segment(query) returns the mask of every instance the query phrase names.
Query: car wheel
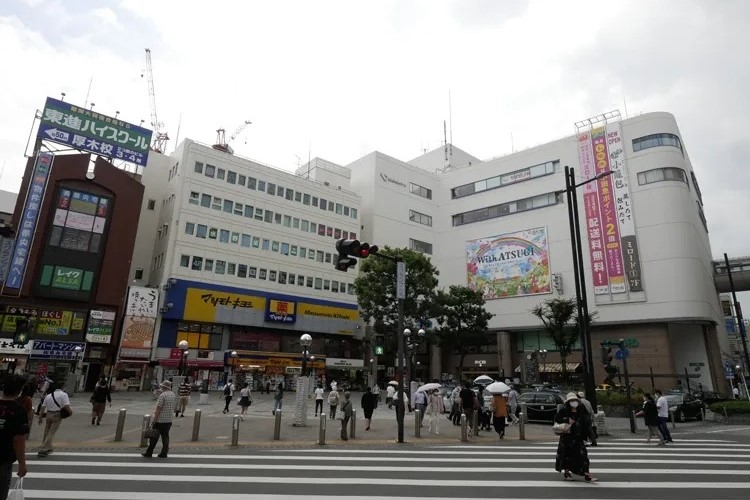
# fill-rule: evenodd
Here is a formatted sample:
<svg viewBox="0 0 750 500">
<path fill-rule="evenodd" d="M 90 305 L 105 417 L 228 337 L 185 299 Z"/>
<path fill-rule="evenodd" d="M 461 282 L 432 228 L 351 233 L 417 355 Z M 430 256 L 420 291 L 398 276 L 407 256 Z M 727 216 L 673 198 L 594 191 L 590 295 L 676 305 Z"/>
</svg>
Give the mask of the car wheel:
<svg viewBox="0 0 750 500">
<path fill-rule="evenodd" d="M 676 419 L 680 422 L 683 423 L 686 421 L 686 417 L 683 411 L 678 411 L 676 415 Z"/>
</svg>

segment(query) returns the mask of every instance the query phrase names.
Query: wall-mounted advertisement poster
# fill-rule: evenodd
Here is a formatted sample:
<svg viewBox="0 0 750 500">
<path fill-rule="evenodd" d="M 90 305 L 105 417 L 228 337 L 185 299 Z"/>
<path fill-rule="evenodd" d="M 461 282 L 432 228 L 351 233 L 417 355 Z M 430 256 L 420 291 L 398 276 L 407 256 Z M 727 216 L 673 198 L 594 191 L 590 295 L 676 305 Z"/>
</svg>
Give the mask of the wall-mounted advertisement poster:
<svg viewBox="0 0 750 500">
<path fill-rule="evenodd" d="M 467 241 L 466 245 L 467 253 L 467 269 L 468 287 L 474 290 L 482 290 L 485 300 L 552 293 L 549 259 L 547 227 L 539 227 L 495 236 Z"/>
</svg>

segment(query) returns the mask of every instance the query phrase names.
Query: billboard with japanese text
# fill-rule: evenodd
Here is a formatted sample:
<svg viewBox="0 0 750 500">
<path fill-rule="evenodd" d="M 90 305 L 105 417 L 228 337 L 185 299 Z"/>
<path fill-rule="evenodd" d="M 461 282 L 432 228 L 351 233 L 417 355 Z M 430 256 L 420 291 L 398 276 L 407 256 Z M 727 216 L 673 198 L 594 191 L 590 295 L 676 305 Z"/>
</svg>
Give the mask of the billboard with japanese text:
<svg viewBox="0 0 750 500">
<path fill-rule="evenodd" d="M 67 145 L 79 150 L 86 151 L 112 159 L 122 160 L 145 166 L 147 162 L 152 131 L 88 109 L 48 97 L 42 115 L 38 133 L 38 138 Z"/>
<path fill-rule="evenodd" d="M 467 241 L 466 245 L 467 255 L 467 273 L 468 287 L 474 290 L 482 290 L 485 300 L 552 293 L 550 272 L 547 227 L 539 227 L 495 236 Z"/>
<path fill-rule="evenodd" d="M 151 350 L 154 339 L 154 333 L 157 315 L 159 314 L 159 291 L 155 288 L 136 286 L 129 286 L 128 295 L 122 329 L 120 352 L 120 358 L 132 358 L 145 359 L 150 357 Z"/>
</svg>

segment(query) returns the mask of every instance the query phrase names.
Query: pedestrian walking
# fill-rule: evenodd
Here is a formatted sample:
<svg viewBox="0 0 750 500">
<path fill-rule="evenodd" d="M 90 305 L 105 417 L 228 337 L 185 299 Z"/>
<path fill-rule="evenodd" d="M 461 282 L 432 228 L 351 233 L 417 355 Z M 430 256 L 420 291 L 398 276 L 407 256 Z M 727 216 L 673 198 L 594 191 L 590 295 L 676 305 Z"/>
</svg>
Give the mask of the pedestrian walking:
<svg viewBox="0 0 750 500">
<path fill-rule="evenodd" d="M 361 406 L 363 410 L 365 423 L 366 425 L 365 432 L 370 430 L 372 416 L 375 408 L 377 407 L 377 398 L 374 393 L 372 393 L 370 388 L 367 387 L 361 398 Z"/>
<path fill-rule="evenodd" d="M 560 432 L 560 436 L 556 455 L 555 470 L 563 473 L 565 479 L 572 479 L 572 474 L 583 476 L 588 483 L 597 480 L 590 473 L 590 464 L 585 443 L 587 436 L 587 420 L 590 416 L 580 402 L 576 393 L 571 392 L 567 396 L 564 404 L 558 411 L 554 419 L 556 432 Z"/>
<path fill-rule="evenodd" d="M 448 417 L 452 422 L 456 426 L 460 425 L 460 417 L 461 413 L 460 409 L 461 405 L 459 396 L 461 389 L 460 385 L 457 385 L 452 391 L 450 395 L 451 410 Z"/>
<path fill-rule="evenodd" d="M 322 384 L 318 384 L 314 392 L 315 394 L 315 417 L 318 413 L 322 414 L 323 412 L 324 390 Z"/>
<path fill-rule="evenodd" d="M 736 386 L 732 388 L 732 392 L 734 399 L 739 399 L 740 397 L 740 392 L 738 387 Z"/>
<path fill-rule="evenodd" d="M 508 402 L 510 409 L 511 425 L 518 425 L 520 420 L 517 415 L 519 393 L 516 390 L 514 386 L 511 386 L 511 389 L 508 394 Z"/>
<path fill-rule="evenodd" d="M 51 392 L 52 388 L 52 381 L 49 377 L 45 376 L 39 384 L 37 393 L 38 392 L 40 399 L 36 409 L 36 415 L 40 415 L 42 406 L 47 395 Z"/>
<path fill-rule="evenodd" d="M 659 389 L 655 390 L 655 395 L 657 398 L 656 404 L 658 415 L 659 425 L 658 427 L 663 439 L 666 443 L 673 442 L 668 426 L 669 414 L 669 406 L 667 400 Z"/>
<path fill-rule="evenodd" d="M 371 392 L 375 395 L 378 402 L 382 402 L 381 395 L 381 391 L 379 386 L 376 382 L 372 387 Z"/>
<path fill-rule="evenodd" d="M 282 409 L 283 400 L 284 392 L 284 388 L 283 383 L 279 383 L 276 388 L 274 395 L 274 406 L 272 412 L 273 415 L 275 415 L 276 411 Z"/>
<path fill-rule="evenodd" d="M 240 391 L 240 397 L 239 404 L 241 408 L 241 413 L 240 417 L 244 422 L 244 417 L 247 413 L 247 409 L 251 406 L 252 400 L 251 391 L 247 382 L 245 382 L 242 389 Z"/>
<path fill-rule="evenodd" d="M 45 457 L 53 452 L 54 447 L 53 445 L 54 437 L 60 426 L 63 418 L 67 418 L 73 414 L 68 394 L 63 391 L 57 383 L 50 385 L 50 393 L 45 397 L 38 420 L 39 425 L 46 420 L 43 437 L 43 441 L 38 453 L 38 457 Z"/>
<path fill-rule="evenodd" d="M 392 407 L 395 391 L 395 389 L 393 385 L 389 384 L 386 389 L 386 405 L 387 405 L 390 410 Z"/>
<path fill-rule="evenodd" d="M 169 449 L 169 434 L 173 421 L 172 412 L 176 409 L 177 398 L 172 389 L 172 383 L 169 381 L 163 381 L 160 385 L 160 392 L 151 421 L 151 427 L 156 432 L 150 437 L 148 447 L 141 455 L 147 458 L 151 458 L 154 450 L 161 437 L 162 443 L 161 451 L 157 456 L 160 458 L 167 458 Z"/>
<path fill-rule="evenodd" d="M 414 407 L 415 410 L 419 410 L 420 414 L 420 426 L 421 426 L 425 417 L 425 412 L 427 405 L 427 393 L 424 391 L 418 391 L 413 395 Z"/>
<path fill-rule="evenodd" d="M 25 383 L 17 400 L 18 404 L 22 406 L 27 413 L 28 427 L 28 431 L 26 435 L 26 440 L 28 440 L 30 436 L 30 431 L 33 424 L 34 411 L 33 404 L 33 397 L 37 388 L 37 381 L 33 378 Z"/>
<path fill-rule="evenodd" d="M 233 399 L 235 390 L 235 386 L 230 378 L 225 385 L 223 393 L 225 400 L 225 406 L 223 410 L 224 415 L 230 411 L 229 406 Z"/>
<path fill-rule="evenodd" d="M 328 397 L 328 401 L 330 412 L 330 419 L 334 419 L 336 415 L 337 408 L 339 404 L 340 400 L 338 391 L 334 390 L 330 390 Z"/>
<path fill-rule="evenodd" d="M 111 406 L 112 401 L 108 381 L 106 377 L 101 377 L 101 378 L 95 387 L 90 400 L 92 404 L 92 414 L 91 425 L 100 425 L 107 403 Z"/>
<path fill-rule="evenodd" d="M 439 428 L 439 419 L 445 412 L 444 404 L 439 389 L 434 389 L 427 399 L 426 412 L 429 417 L 429 422 L 428 433 L 433 431 L 433 426 L 435 435 L 440 435 Z"/>
<path fill-rule="evenodd" d="M 192 391 L 190 380 L 188 378 L 184 378 L 178 389 L 179 399 L 179 403 L 175 410 L 175 417 L 184 417 L 184 413 L 186 409 L 190 399 L 190 395 Z"/>
<path fill-rule="evenodd" d="M 470 382 L 466 381 L 464 384 L 464 388 L 459 392 L 460 404 L 460 412 L 465 415 L 470 428 L 473 421 L 473 414 L 475 410 L 475 403 L 476 397 L 470 387 Z"/>
<path fill-rule="evenodd" d="M 17 477 L 24 477 L 26 473 L 26 436 L 29 428 L 28 411 L 17 402 L 22 393 L 26 381 L 22 376 L 11 374 L 5 377 L 0 398 L 0 500 L 6 500 L 9 492 L 12 475 L 13 464 L 18 461 Z"/>
<path fill-rule="evenodd" d="M 494 394 L 492 400 L 492 405 L 491 409 L 493 416 L 493 426 L 498 435 L 499 439 L 503 439 L 505 432 L 506 422 L 508 414 L 508 404 L 506 398 L 500 394 Z"/>
<path fill-rule="evenodd" d="M 590 417 L 588 420 L 589 424 L 587 431 L 588 439 L 592 446 L 598 446 L 597 439 L 598 435 L 595 423 L 595 413 L 593 408 L 591 404 L 584 396 L 584 392 L 581 391 L 577 393 L 580 402 L 584 407 L 588 413 Z"/>
<path fill-rule="evenodd" d="M 644 422 L 648 429 L 648 435 L 645 443 L 650 443 L 652 437 L 657 437 L 659 440 L 659 445 L 664 445 L 665 442 L 659 431 L 659 425 L 658 410 L 655 402 L 651 394 L 645 392 L 643 399 L 643 406 L 642 410 L 635 414 L 636 417 L 644 416 Z"/>
<path fill-rule="evenodd" d="M 340 410 L 341 414 L 343 417 L 341 420 L 341 439 L 348 442 L 347 427 L 349 422 L 353 414 L 353 405 L 350 399 L 351 395 L 348 391 L 344 393 L 344 398 Z"/>
</svg>

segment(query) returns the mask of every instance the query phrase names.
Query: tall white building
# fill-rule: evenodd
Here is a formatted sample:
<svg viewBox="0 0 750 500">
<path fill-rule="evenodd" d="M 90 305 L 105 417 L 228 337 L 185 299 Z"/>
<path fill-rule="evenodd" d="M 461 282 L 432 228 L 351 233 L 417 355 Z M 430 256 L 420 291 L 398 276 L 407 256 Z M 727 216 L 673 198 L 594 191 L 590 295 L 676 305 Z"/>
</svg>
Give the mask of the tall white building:
<svg viewBox="0 0 750 500">
<path fill-rule="evenodd" d="M 327 366 L 330 377 L 334 368 L 357 369 L 364 365 L 357 338 L 359 320 L 353 287 L 354 273 L 345 274 L 333 270 L 334 243 L 338 237 L 357 238 L 360 228 L 360 197 L 349 188 L 349 169 L 316 158 L 296 175 L 185 139 L 171 156 L 171 164 L 156 174 L 160 179 L 144 179 L 147 189 L 144 197 L 146 222 L 141 230 L 131 268 L 133 278 L 162 290 L 155 347 L 151 357 L 168 373 L 180 366 L 179 342 L 188 341 L 187 373 L 209 379 L 213 386 L 222 380 L 225 370 L 280 380 L 299 371 L 301 364 L 300 334 L 309 333 L 314 339 L 309 353 L 317 357 L 308 363 L 322 373 Z"/>
<path fill-rule="evenodd" d="M 691 384 L 702 383 L 705 388 L 724 385 L 720 350 L 725 347 L 726 335 L 717 335 L 717 326 L 725 323 L 714 284 L 710 245 L 700 188 L 674 117 L 667 113 L 651 113 L 620 121 L 591 123 L 576 135 L 506 156 L 483 162 L 451 145 L 407 162 L 374 152 L 350 164 L 352 188 L 362 196 L 362 239 L 374 244 L 407 247 L 429 254 L 440 272 L 440 285 L 468 285 L 484 292 L 487 310 L 495 315 L 489 325 L 497 334 L 497 342 L 468 357 L 463 370 L 470 373 L 475 361 L 485 361 L 481 371 L 511 377 L 528 358 L 545 365 L 541 371 L 559 371 L 559 357 L 531 309 L 549 297 L 575 297 L 570 235 L 563 170 L 566 165 L 574 167 L 579 182 L 610 171 L 610 175 L 579 188 L 578 197 L 589 308 L 597 313 L 592 328 L 597 380 L 606 376 L 597 355 L 600 341 L 626 339 L 630 348 L 629 369 L 636 374 L 684 375 L 688 370 Z M 442 367 L 438 355 L 431 360 L 431 377 L 452 371 L 452 366 Z M 637 384 L 650 389 L 649 380 L 636 376 Z M 676 377 L 657 380 L 657 385 L 675 383 Z M 577 352 L 567 361 L 581 361 Z M 446 353 L 442 363 L 454 364 Z M 542 361 L 536 354 L 546 350 Z"/>
</svg>

